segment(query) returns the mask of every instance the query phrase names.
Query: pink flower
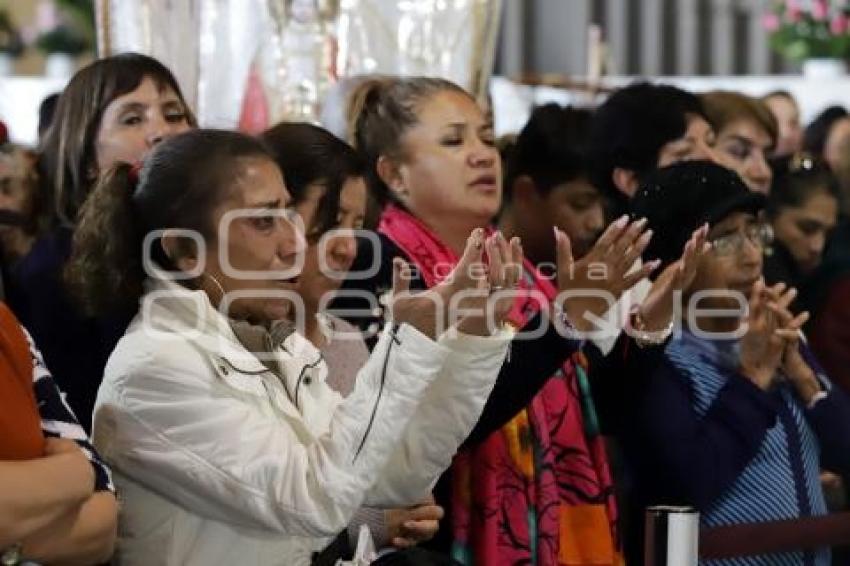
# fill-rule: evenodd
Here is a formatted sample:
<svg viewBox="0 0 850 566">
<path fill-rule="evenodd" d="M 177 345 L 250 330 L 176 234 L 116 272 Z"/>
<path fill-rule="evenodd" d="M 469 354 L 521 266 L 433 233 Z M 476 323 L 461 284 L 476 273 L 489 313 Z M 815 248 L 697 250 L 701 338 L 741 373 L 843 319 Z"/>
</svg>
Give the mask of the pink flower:
<svg viewBox="0 0 850 566">
<path fill-rule="evenodd" d="M 825 21 L 828 17 L 828 11 L 829 13 L 828 5 L 826 0 L 814 0 L 812 5 L 811 12 L 813 19 L 817 21 Z"/>
<path fill-rule="evenodd" d="M 52 2 L 48 2 L 43 0 L 37 5 L 36 16 L 36 27 L 41 32 L 47 32 L 55 28 L 59 23 L 59 16 L 55 4 Z"/>
<path fill-rule="evenodd" d="M 792 23 L 796 23 L 801 20 L 802 12 L 798 3 L 796 0 L 788 0 L 786 4 L 786 8 L 785 17 L 786 21 Z"/>
<path fill-rule="evenodd" d="M 778 15 L 774 13 L 770 12 L 765 14 L 762 19 L 763 28 L 770 32 L 773 32 L 779 29 L 781 23 Z"/>
<path fill-rule="evenodd" d="M 842 13 L 839 13 L 831 20 L 830 25 L 830 32 L 836 36 L 845 34 L 850 26 L 850 20 L 848 20 L 847 16 Z"/>
</svg>

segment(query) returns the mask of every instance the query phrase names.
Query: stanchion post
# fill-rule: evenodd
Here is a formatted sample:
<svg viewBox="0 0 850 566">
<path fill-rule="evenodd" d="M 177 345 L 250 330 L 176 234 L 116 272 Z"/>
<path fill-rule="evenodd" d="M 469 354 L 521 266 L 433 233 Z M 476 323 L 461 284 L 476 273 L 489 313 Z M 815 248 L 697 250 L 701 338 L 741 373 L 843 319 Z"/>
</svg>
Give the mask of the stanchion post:
<svg viewBox="0 0 850 566">
<path fill-rule="evenodd" d="M 644 555 L 644 566 L 698 566 L 699 513 L 691 507 L 658 506 L 647 508 L 646 519 Z"/>
</svg>

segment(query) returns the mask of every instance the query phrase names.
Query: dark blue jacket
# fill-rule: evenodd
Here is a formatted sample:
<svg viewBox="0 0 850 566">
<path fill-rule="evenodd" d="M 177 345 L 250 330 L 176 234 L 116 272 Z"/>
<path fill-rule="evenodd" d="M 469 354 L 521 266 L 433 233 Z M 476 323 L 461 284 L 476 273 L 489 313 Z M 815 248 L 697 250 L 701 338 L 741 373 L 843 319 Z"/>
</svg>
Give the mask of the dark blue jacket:
<svg viewBox="0 0 850 566">
<path fill-rule="evenodd" d="M 84 316 L 66 290 L 61 274 L 70 255 L 72 235 L 71 229 L 60 228 L 38 240 L 29 254 L 20 260 L 9 275 L 8 286 L 9 306 L 39 346 L 47 365 L 59 386 L 66 394 L 66 399 L 86 432 L 90 434 L 93 407 L 107 360 L 129 322 L 131 315 L 116 316 L 112 319 L 96 319 Z"/>
</svg>

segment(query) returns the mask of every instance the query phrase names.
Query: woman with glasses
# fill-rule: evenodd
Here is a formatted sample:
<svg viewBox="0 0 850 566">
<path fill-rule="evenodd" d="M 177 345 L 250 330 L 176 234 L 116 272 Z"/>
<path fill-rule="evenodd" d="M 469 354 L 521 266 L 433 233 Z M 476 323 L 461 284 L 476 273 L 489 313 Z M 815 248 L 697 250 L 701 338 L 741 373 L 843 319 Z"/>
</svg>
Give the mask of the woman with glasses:
<svg viewBox="0 0 850 566">
<path fill-rule="evenodd" d="M 736 174 L 714 164 L 691 161 L 662 170 L 635 196 L 634 213 L 645 215 L 656 235 L 646 252 L 666 263 L 676 258 L 675 252 L 695 227 L 708 223 L 711 250 L 699 260 L 696 277 L 683 293 L 680 325 L 666 349 L 663 362 L 642 379 L 633 399 L 629 426 L 623 438 L 627 456 L 634 469 L 640 506 L 663 504 L 692 506 L 700 511 L 701 527 L 716 527 L 822 515 L 827 512 L 819 479 L 821 466 L 837 472 L 850 470 L 850 399 L 831 385 L 800 338 L 799 329 L 809 314 L 792 315 L 787 307 L 797 292 L 783 284 L 767 288 L 762 279 L 762 254 L 773 238 L 771 228 L 760 217 L 765 197 L 751 192 Z M 829 565 L 829 549 L 737 558 L 735 565 L 793 564 Z"/>
</svg>

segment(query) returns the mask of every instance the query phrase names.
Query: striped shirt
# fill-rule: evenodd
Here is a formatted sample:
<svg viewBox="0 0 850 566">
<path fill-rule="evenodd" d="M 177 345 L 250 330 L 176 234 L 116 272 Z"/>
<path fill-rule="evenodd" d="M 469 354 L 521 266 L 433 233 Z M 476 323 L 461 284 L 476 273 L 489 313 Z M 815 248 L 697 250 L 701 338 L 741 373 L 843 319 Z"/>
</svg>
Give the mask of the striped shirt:
<svg viewBox="0 0 850 566">
<path fill-rule="evenodd" d="M 73 412 L 65 401 L 64 396 L 58 388 L 45 364 L 42 356 L 29 333 L 24 329 L 33 363 L 33 386 L 36 400 L 41 420 L 41 427 L 45 437 L 57 437 L 75 441 L 79 446 L 93 466 L 95 473 L 95 491 L 115 491 L 110 470 L 97 453 Z"/>
<path fill-rule="evenodd" d="M 824 515 L 827 511 L 820 483 L 819 444 L 817 437 L 807 421 L 802 404 L 787 381 L 779 379 L 777 384 L 768 394 L 775 400 L 776 422 L 766 432 L 754 456 L 720 497 L 701 511 L 701 524 L 707 528 Z M 705 417 L 732 375 L 737 372 L 737 342 L 701 339 L 684 330 L 681 339 L 671 342 L 666 352 L 667 359 L 688 382 L 691 391 L 693 408 L 699 418 Z M 796 552 L 700 562 L 706 566 L 793 566 L 806 565 L 827 566 L 831 563 L 829 549 L 822 549 L 816 552 Z"/>
</svg>

